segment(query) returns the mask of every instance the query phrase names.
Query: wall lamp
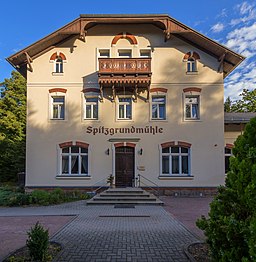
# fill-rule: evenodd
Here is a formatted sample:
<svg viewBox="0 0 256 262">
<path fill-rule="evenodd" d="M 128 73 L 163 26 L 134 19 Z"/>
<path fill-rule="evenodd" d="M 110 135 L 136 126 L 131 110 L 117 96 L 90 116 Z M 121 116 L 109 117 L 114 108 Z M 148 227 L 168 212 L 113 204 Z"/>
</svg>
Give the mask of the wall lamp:
<svg viewBox="0 0 256 262">
<path fill-rule="evenodd" d="M 143 153 L 143 149 L 141 148 L 138 152 L 139 155 L 142 155 Z"/>
<path fill-rule="evenodd" d="M 109 147 L 105 152 L 107 156 L 108 154 L 109 156 L 110 152 Z"/>
</svg>

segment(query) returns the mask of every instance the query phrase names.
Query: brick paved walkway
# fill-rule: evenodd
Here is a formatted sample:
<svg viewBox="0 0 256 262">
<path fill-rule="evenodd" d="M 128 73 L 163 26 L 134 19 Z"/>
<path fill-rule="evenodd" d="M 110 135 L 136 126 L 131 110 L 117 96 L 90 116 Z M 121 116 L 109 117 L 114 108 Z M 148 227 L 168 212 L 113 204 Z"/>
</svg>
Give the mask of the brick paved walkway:
<svg viewBox="0 0 256 262">
<path fill-rule="evenodd" d="M 115 208 L 112 206 L 85 206 L 85 202 L 81 201 L 80 202 L 65 204 L 52 207 L 12 208 L 0 208 L 0 216 L 14 216 L 49 215 L 73 215 L 78 214 L 76 218 L 54 236 L 52 240 L 56 241 L 62 244 L 64 248 L 55 261 L 188 261 L 183 251 L 183 246 L 199 240 L 160 206 L 138 206 L 135 208 Z"/>
</svg>

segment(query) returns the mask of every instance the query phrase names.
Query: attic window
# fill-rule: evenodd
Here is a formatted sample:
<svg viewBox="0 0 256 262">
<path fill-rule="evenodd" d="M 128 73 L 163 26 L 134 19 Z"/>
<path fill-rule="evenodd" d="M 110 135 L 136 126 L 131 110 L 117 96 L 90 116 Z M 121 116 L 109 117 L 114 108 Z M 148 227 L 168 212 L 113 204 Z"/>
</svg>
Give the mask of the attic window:
<svg viewBox="0 0 256 262">
<path fill-rule="evenodd" d="M 60 52 L 61 53 L 57 53 L 57 52 L 53 54 L 52 55 L 50 59 L 50 62 L 54 63 L 53 72 L 52 74 L 55 75 L 62 75 L 64 71 L 63 65 L 65 61 L 66 63 L 66 58 L 64 54 Z"/>
<path fill-rule="evenodd" d="M 186 70 L 187 74 L 193 73 L 197 73 L 198 72 L 197 67 L 197 60 L 201 58 L 200 57 L 196 52 L 188 52 L 188 54 L 187 52 L 183 58 L 183 61 L 186 62 Z"/>
</svg>

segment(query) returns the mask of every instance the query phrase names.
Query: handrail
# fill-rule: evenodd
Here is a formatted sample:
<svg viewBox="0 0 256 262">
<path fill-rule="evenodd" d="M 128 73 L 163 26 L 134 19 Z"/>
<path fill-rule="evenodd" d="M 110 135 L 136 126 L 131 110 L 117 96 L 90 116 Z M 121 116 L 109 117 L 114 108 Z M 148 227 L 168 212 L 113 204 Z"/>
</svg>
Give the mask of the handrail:
<svg viewBox="0 0 256 262">
<path fill-rule="evenodd" d="M 158 185 L 154 182 L 151 180 L 140 174 L 138 174 L 138 184 L 140 188 L 141 184 L 141 183 L 143 184 L 150 189 L 157 193 L 158 198 L 160 194 L 159 189 L 159 185 Z M 156 189 L 151 186 L 147 185 L 147 184 L 142 182 L 141 180 L 141 177 L 148 181 L 149 182 L 156 186 L 157 189 Z"/>
<path fill-rule="evenodd" d="M 96 182 L 92 185 L 91 186 L 91 192 L 95 192 L 93 193 L 97 194 L 97 191 L 106 186 L 107 186 L 107 181 L 108 175 L 107 177 L 100 180 Z M 95 187 L 97 188 L 93 190 L 94 187 L 99 183 L 103 182 L 104 181 L 106 182 L 104 184 L 97 187 Z"/>
</svg>

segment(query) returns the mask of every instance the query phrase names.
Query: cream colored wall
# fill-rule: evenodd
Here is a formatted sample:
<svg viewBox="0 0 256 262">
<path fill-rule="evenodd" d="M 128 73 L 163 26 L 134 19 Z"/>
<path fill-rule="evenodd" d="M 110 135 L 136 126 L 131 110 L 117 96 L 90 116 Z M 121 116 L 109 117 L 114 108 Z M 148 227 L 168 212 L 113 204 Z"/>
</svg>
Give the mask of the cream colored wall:
<svg viewBox="0 0 256 262">
<path fill-rule="evenodd" d="M 224 182 L 224 141 L 223 84 L 222 75 L 216 72 L 218 67 L 218 60 L 173 37 L 165 43 L 163 32 L 153 26 L 135 26 L 117 25 L 115 26 L 97 26 L 89 30 L 85 42 L 73 38 L 39 57 L 32 62 L 34 73 L 28 72 L 28 115 L 27 138 L 27 177 L 26 186 L 90 186 L 113 172 L 113 143 L 109 142 L 109 138 L 141 138 L 137 143 L 135 152 L 136 166 L 145 166 L 145 171 L 136 170 L 136 174 L 141 173 L 161 186 L 207 187 L 216 186 Z M 150 104 L 140 99 L 134 104 L 132 121 L 116 121 L 116 104 L 105 98 L 103 103 L 99 103 L 99 121 L 93 121 L 83 120 L 82 88 L 87 87 L 98 87 L 96 68 L 96 48 L 110 48 L 113 58 L 118 49 L 129 47 L 133 49 L 133 55 L 137 57 L 140 49 L 148 48 L 152 47 L 152 83 L 151 88 L 160 87 L 168 89 L 167 100 L 167 121 L 150 121 Z M 90 169 L 91 178 L 70 179 L 56 179 L 59 167 L 58 156 L 58 144 L 67 141 L 82 141 L 90 144 Z M 191 149 L 191 173 L 193 179 L 184 178 L 167 180 L 158 179 L 160 170 L 159 161 L 160 144 L 169 141 L 184 141 L 192 144 Z M 163 128 L 163 134 L 154 135 L 146 134 L 119 134 L 111 136 L 86 134 L 86 128 L 90 126 L 97 127 L 101 126 L 110 127 L 144 127 L 148 125 L 157 126 Z M 183 89 L 188 87 L 197 87 L 202 88 L 200 102 L 200 121 L 184 121 L 183 114 Z M 48 90 L 56 87 L 66 88 L 66 117 L 64 121 L 50 120 L 49 113 L 49 94 Z M 186 63 L 182 61 L 184 54 L 191 50 L 199 53 L 201 58 L 198 62 L 198 75 L 186 75 Z M 50 55 L 57 51 L 63 52 L 68 60 L 64 65 L 64 76 L 52 76 L 53 64 L 49 62 Z M 138 41 L 138 46 L 131 46 L 126 39 L 118 41 L 117 46 L 111 47 L 111 41 L 116 34 L 127 31 L 134 34 Z M 139 155 L 137 151 L 143 147 L 143 154 Z M 109 147 L 110 155 L 104 153 Z"/>
<path fill-rule="evenodd" d="M 234 146 L 234 143 L 240 134 L 241 135 L 242 135 L 244 130 L 245 126 L 244 124 L 226 124 L 225 127 L 224 137 L 225 139 L 225 144 L 233 144 Z"/>
</svg>

